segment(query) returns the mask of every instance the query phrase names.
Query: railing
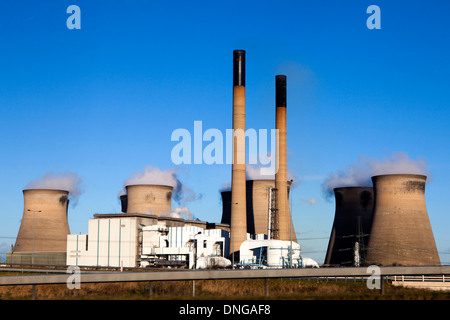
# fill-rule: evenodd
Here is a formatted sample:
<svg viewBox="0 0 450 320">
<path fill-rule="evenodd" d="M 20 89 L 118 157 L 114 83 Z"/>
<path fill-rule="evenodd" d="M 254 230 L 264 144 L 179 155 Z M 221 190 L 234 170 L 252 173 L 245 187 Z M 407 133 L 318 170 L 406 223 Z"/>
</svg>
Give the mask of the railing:
<svg viewBox="0 0 450 320">
<path fill-rule="evenodd" d="M 394 276 L 388 277 L 389 280 L 394 281 L 399 281 L 403 282 L 407 281 L 424 282 L 450 282 L 450 276 L 448 275 L 442 274 L 444 275 L 424 275 L 418 276 L 406 275 Z"/>
<path fill-rule="evenodd" d="M 348 267 L 348 268 L 278 269 L 268 269 L 252 270 L 248 269 L 230 270 L 202 270 L 147 272 L 119 272 L 99 273 L 81 272 L 81 281 L 86 283 L 115 282 L 165 281 L 184 280 L 199 280 L 261 278 L 329 278 L 339 279 L 366 278 L 371 276 L 367 268 L 361 267 Z M 401 279 L 406 277 L 410 277 L 419 280 L 427 278 L 436 280 L 438 279 L 446 281 L 450 278 L 450 266 L 414 266 L 408 267 L 380 267 L 380 276 L 384 279 Z M 0 276 L 0 285 L 50 284 L 61 283 L 66 283 L 67 279 L 70 275 L 58 275 L 15 276 Z"/>
</svg>

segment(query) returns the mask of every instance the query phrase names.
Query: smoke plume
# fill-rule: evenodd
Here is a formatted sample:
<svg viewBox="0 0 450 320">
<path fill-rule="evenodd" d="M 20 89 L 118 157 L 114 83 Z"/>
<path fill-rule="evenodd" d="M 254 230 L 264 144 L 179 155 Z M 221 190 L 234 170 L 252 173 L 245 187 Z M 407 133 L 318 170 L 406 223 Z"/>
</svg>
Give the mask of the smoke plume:
<svg viewBox="0 0 450 320">
<path fill-rule="evenodd" d="M 310 204 L 312 206 L 316 204 L 319 199 L 320 198 L 310 198 L 312 199 L 301 198 L 300 200 L 303 202 Z"/>
<path fill-rule="evenodd" d="M 177 172 L 175 169 L 162 170 L 151 166 L 146 166 L 143 171 L 139 171 L 132 174 L 124 181 L 123 185 L 124 189 L 120 191 L 118 196 L 122 195 L 126 193 L 125 189 L 126 186 L 131 185 L 147 184 L 150 185 L 164 185 L 173 187 L 172 199 L 173 199 L 178 203 L 192 202 L 193 201 L 198 200 L 202 197 L 196 194 L 192 189 L 185 185 L 178 179 Z"/>
<path fill-rule="evenodd" d="M 27 184 L 23 189 L 45 189 L 64 190 L 69 192 L 69 197 L 70 203 L 73 207 L 77 204 L 79 197 L 83 194 L 84 190 L 82 184 L 83 182 L 81 177 L 79 177 L 77 173 L 73 172 L 63 172 L 56 174 L 52 173 L 48 173 L 43 176 L 32 181 Z"/>
<path fill-rule="evenodd" d="M 373 159 L 363 156 L 359 157 L 358 162 L 350 164 L 349 166 L 329 175 L 322 185 L 322 190 L 326 198 L 329 199 L 333 196 L 333 189 L 340 187 L 372 187 L 372 176 L 388 174 L 415 174 L 430 176 L 425 159 L 419 159 L 415 161 L 410 159 L 406 153 L 402 152 L 398 152 L 391 155 L 391 157 L 381 160 Z"/>
<path fill-rule="evenodd" d="M 188 208 L 184 206 L 180 207 L 178 207 L 173 210 L 171 211 L 173 212 L 165 213 L 161 214 L 162 217 L 169 217 L 182 219 L 189 220 L 194 220 L 194 217 Z"/>
</svg>

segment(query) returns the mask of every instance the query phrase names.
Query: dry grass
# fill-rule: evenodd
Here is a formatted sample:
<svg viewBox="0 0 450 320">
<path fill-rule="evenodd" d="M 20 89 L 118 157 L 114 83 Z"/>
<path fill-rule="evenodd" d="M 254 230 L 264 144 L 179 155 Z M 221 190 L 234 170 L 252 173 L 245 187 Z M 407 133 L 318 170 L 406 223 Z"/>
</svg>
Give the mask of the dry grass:
<svg viewBox="0 0 450 320">
<path fill-rule="evenodd" d="M 36 298 L 42 300 L 130 300 L 159 299 L 167 300 L 200 299 L 214 300 L 219 299 L 251 299 L 304 300 L 311 299 L 318 300 L 329 299 L 375 300 L 388 299 L 406 300 L 415 299 L 428 300 L 435 299 L 446 300 L 450 299 L 450 293 L 393 287 L 386 283 L 384 295 L 376 290 L 369 290 L 364 282 L 320 282 L 308 280 L 293 280 L 271 279 L 269 283 L 269 296 L 265 297 L 265 279 L 245 279 L 241 280 L 195 280 L 195 298 L 193 298 L 193 281 L 156 281 L 151 284 L 152 294 L 150 294 L 150 286 L 149 282 L 133 283 L 115 283 L 81 284 L 81 288 L 71 290 L 65 285 L 36 285 Z M 27 300 L 32 298 L 32 286 L 8 286 L 0 287 L 0 300 Z"/>
</svg>

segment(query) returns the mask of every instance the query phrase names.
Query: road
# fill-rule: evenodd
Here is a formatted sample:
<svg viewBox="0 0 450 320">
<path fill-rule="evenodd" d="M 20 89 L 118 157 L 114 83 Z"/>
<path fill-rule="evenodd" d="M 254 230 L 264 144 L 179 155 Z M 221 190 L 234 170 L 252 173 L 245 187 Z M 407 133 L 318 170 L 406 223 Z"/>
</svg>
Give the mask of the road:
<svg viewBox="0 0 450 320">
<path fill-rule="evenodd" d="M 350 267 L 346 268 L 278 269 L 248 270 L 250 269 L 238 270 L 198 270 L 176 271 L 122 272 L 110 272 L 106 273 L 94 272 L 87 272 L 59 274 L 31 275 L 0 276 L 0 285 L 28 285 L 51 284 L 64 284 L 71 280 L 75 275 L 79 277 L 80 283 L 132 282 L 192 280 L 242 279 L 261 278 L 269 279 L 272 278 L 303 278 L 326 277 L 367 277 L 373 274 L 365 267 Z M 450 266 L 397 266 L 393 267 L 380 267 L 378 276 L 425 275 L 450 275 Z"/>
</svg>

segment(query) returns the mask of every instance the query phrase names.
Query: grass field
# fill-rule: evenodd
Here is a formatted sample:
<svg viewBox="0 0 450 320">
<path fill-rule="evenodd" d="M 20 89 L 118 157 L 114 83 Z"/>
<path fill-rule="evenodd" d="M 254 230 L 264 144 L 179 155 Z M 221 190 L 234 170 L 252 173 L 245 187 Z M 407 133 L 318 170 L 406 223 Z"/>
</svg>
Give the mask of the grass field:
<svg viewBox="0 0 450 320">
<path fill-rule="evenodd" d="M 66 285 L 36 285 L 36 299 L 41 300 L 183 300 L 242 300 L 265 300 L 269 299 L 278 300 L 450 300 L 450 292 L 443 292 L 396 287 L 386 282 L 384 288 L 384 294 L 379 290 L 369 290 L 364 282 L 326 281 L 304 280 L 270 279 L 268 283 L 269 295 L 266 297 L 266 283 L 264 279 L 244 279 L 240 280 L 195 280 L 195 298 L 193 294 L 193 281 L 162 281 L 146 282 L 82 284 L 80 289 L 68 289 Z M 0 287 L 0 300 L 28 300 L 32 298 L 33 286 L 27 285 L 25 286 L 6 286 Z"/>
</svg>

